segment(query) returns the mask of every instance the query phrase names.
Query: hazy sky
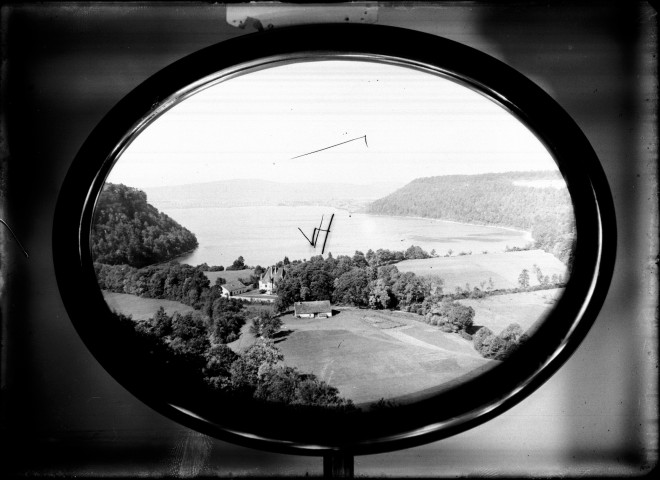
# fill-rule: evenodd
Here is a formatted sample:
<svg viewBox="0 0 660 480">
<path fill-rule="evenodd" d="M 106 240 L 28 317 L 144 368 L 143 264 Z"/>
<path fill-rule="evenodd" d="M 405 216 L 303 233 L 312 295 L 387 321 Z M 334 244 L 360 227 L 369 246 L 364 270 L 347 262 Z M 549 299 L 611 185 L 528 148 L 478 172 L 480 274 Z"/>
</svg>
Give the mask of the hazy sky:
<svg viewBox="0 0 660 480">
<path fill-rule="evenodd" d="M 443 78 L 406 68 L 374 63 L 347 61 L 324 61 L 292 64 L 259 71 L 223 82 L 198 93 L 168 111 L 144 130 L 120 157 L 108 180 L 137 187 L 163 186 L 233 179 L 260 179 L 284 182 L 341 182 L 354 183 L 393 182 L 403 184 L 417 177 L 522 170 L 548 170 L 558 168 L 545 148 L 525 126 L 503 109 L 474 91 Z M 368 143 L 356 141 L 296 159 L 292 157 L 366 135 Z"/>
</svg>

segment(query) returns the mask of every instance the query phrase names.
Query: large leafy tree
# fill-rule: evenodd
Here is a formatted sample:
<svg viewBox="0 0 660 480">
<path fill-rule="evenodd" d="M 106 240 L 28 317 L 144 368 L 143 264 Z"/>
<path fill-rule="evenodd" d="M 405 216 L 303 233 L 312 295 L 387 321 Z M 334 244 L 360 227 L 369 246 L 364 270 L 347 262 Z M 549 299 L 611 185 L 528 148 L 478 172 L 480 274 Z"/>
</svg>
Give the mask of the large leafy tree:
<svg viewBox="0 0 660 480">
<path fill-rule="evenodd" d="M 256 399 L 277 403 L 282 403 L 293 404 L 296 398 L 296 392 L 299 381 L 299 375 L 296 369 L 288 366 L 278 366 L 276 367 L 270 366 L 267 368 L 262 369 L 261 375 L 258 381 L 254 396 Z"/>
<path fill-rule="evenodd" d="M 498 360 L 503 360 L 507 358 L 529 338 L 518 323 L 512 323 L 505 328 L 499 335 L 495 335 L 491 330 L 486 327 L 480 328 L 473 336 L 473 343 L 474 347 L 483 357 Z"/>
<path fill-rule="evenodd" d="M 280 317 L 276 315 L 271 311 L 261 310 L 257 316 L 252 319 L 252 324 L 250 327 L 250 333 L 258 337 L 265 338 L 273 338 L 280 330 L 283 323 Z"/>
<path fill-rule="evenodd" d="M 411 245 L 405 252 L 405 259 L 423 259 L 430 258 L 431 255 L 418 246 Z"/>
<path fill-rule="evenodd" d="M 245 264 L 245 262 L 243 256 L 239 256 L 236 260 L 233 261 L 232 265 L 227 267 L 226 270 L 242 270 L 247 268 Z"/>
<path fill-rule="evenodd" d="M 278 365 L 263 369 L 254 394 L 254 398 L 275 403 L 283 403 L 291 405 L 299 405 L 312 406 L 353 408 L 352 402 L 339 397 L 338 389 L 327 384 L 311 374 L 302 374 L 294 367 Z"/>
<path fill-rule="evenodd" d="M 223 344 L 212 346 L 205 354 L 206 364 L 203 369 L 203 372 L 206 382 L 214 388 L 226 390 L 231 388 L 231 365 L 238 359 L 239 355 Z"/>
<path fill-rule="evenodd" d="M 524 331 L 521 326 L 517 323 L 511 323 L 498 335 L 506 341 L 518 342 L 524 334 Z"/>
<path fill-rule="evenodd" d="M 384 309 L 393 308 L 396 304 L 396 299 L 385 279 L 379 277 L 375 282 L 371 282 L 370 286 L 369 303 L 370 308 L 375 309 Z"/>
<path fill-rule="evenodd" d="M 259 379 L 260 373 L 272 367 L 277 363 L 283 360 L 283 355 L 279 349 L 275 347 L 272 341 L 264 340 L 254 344 L 245 351 L 232 365 L 230 370 L 232 386 L 239 390 L 246 390 L 255 391 Z"/>
<path fill-rule="evenodd" d="M 315 256 L 308 261 L 290 265 L 284 278 L 278 285 L 276 308 L 279 311 L 284 311 L 294 303 L 300 301 L 331 300 L 334 288 L 334 278 L 331 272 L 333 271 L 336 265 L 335 260 L 330 258 L 327 264 L 321 256 Z"/>
<path fill-rule="evenodd" d="M 399 274 L 392 285 L 392 291 L 397 298 L 400 306 L 410 305 L 414 303 L 422 303 L 425 297 L 427 289 L 429 288 L 422 279 L 411 272 L 404 272 L 406 273 Z"/>
<path fill-rule="evenodd" d="M 137 331 L 145 334 L 159 338 L 164 338 L 170 336 L 172 333 L 172 317 L 168 316 L 162 306 L 161 306 L 151 319 L 137 323 L 135 327 Z"/>
<path fill-rule="evenodd" d="M 472 307 L 466 306 L 454 301 L 443 301 L 436 304 L 427 315 L 427 319 L 433 324 L 444 328 L 448 331 L 454 332 L 467 331 L 473 324 L 475 312 Z"/>
<path fill-rule="evenodd" d="M 333 300 L 338 303 L 346 304 L 361 307 L 366 307 L 369 303 L 369 279 L 365 269 L 355 267 L 343 274 L 334 281 L 334 291 Z"/>
<path fill-rule="evenodd" d="M 171 331 L 169 343 L 170 347 L 176 352 L 180 354 L 198 357 L 203 357 L 211 346 L 207 333 L 207 324 L 202 314 L 197 311 L 182 313 L 177 312 L 173 315 L 171 323 Z"/>
<path fill-rule="evenodd" d="M 529 287 L 530 277 L 529 272 L 527 269 L 523 269 L 518 278 L 518 282 L 520 287 L 523 288 L 527 288 Z"/>
<path fill-rule="evenodd" d="M 211 319 L 211 325 L 210 329 L 213 340 L 217 343 L 229 343 L 239 338 L 241 329 L 246 322 L 243 306 L 235 300 L 222 297 L 218 297 L 213 301 L 210 315 Z"/>
<path fill-rule="evenodd" d="M 493 333 L 491 329 L 487 327 L 481 327 L 473 336 L 473 345 L 475 349 L 480 353 L 485 339 L 493 335 Z"/>
</svg>

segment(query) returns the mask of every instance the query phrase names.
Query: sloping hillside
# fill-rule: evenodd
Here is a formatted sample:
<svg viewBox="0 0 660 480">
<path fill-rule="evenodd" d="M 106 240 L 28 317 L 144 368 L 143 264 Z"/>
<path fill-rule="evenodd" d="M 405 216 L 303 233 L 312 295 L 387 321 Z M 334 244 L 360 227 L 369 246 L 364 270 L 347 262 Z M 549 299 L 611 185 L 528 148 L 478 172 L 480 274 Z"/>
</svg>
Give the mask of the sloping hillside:
<svg viewBox="0 0 660 480">
<path fill-rule="evenodd" d="M 198 243 L 195 235 L 147 202 L 147 195 L 140 190 L 122 185 L 108 183 L 104 186 L 95 211 L 94 226 L 92 238 L 92 251 L 96 262 L 114 265 L 125 264 L 139 268 L 146 265 L 170 260 L 197 247 Z"/>
<path fill-rule="evenodd" d="M 448 293 L 453 293 L 456 287 L 465 288 L 467 282 L 471 288 L 478 287 L 482 289 L 489 286 L 489 280 L 492 279 L 492 289 L 505 289 L 518 287 L 518 278 L 523 269 L 527 269 L 530 277 L 529 282 L 530 286 L 538 285 L 539 281 L 535 272 L 534 265 L 539 267 L 543 275 L 551 277 L 557 275 L 563 278 L 567 270 L 566 266 L 554 256 L 539 250 L 500 253 L 481 254 L 413 260 L 407 260 L 397 263 L 396 266 L 400 272 L 412 272 L 419 276 L 430 275 L 438 275 L 445 281 L 443 290 Z"/>
<path fill-rule="evenodd" d="M 574 237 L 574 224 L 571 200 L 567 188 L 556 188 L 563 184 L 559 172 L 549 171 L 545 172 L 512 172 L 475 175 L 458 175 L 418 178 L 393 193 L 371 203 L 367 209 L 369 213 L 387 215 L 414 216 L 481 224 L 512 227 L 530 231 L 535 241 L 535 246 L 553 254 L 565 263 L 569 263 Z"/>
<path fill-rule="evenodd" d="M 552 289 L 490 296 L 478 299 L 462 299 L 458 302 L 475 310 L 474 327 L 487 327 L 497 334 L 513 323 L 518 323 L 528 335 L 532 335 L 540 324 L 545 320 L 546 316 L 550 313 L 558 299 L 564 292 L 563 288 Z"/>
<path fill-rule="evenodd" d="M 373 202 L 368 208 L 368 213 L 394 215 L 417 216 L 512 227 L 528 230 L 533 228 L 536 216 L 566 220 L 572 210 L 569 196 L 566 188 L 542 187 L 529 186 L 529 181 L 550 180 L 561 178 L 557 172 L 508 172 L 476 175 L 456 175 L 418 178 L 387 196 Z"/>
</svg>

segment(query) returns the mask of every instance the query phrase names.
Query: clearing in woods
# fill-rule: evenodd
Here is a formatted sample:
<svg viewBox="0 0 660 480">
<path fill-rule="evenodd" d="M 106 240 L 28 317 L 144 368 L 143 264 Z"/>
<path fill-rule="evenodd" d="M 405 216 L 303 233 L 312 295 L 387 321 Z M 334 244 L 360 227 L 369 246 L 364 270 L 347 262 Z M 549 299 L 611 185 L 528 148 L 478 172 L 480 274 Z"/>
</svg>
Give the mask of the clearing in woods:
<svg viewBox="0 0 660 480">
<path fill-rule="evenodd" d="M 104 298 L 111 310 L 124 315 L 129 315 L 135 320 L 147 320 L 153 317 L 157 310 L 162 306 L 167 314 L 171 315 L 176 312 L 183 313 L 194 311 L 192 307 L 179 302 L 169 300 L 144 298 L 135 295 L 103 291 Z"/>
<path fill-rule="evenodd" d="M 339 389 L 340 395 L 353 400 L 356 405 L 365 405 L 385 398 L 403 403 L 416 400 L 449 387 L 455 381 L 470 376 L 497 362 L 482 358 L 473 348 L 472 343 L 455 334 L 449 334 L 415 319 L 416 315 L 397 311 L 377 311 L 344 307 L 335 309 L 336 316 L 326 319 L 300 319 L 288 314 L 282 316 L 283 327 L 275 342 L 284 355 L 286 365 L 298 368 L 302 372 L 315 374 L 322 380 Z M 249 322 L 244 328 L 240 339 L 229 346 L 237 351 L 247 349 L 255 340 L 248 330 Z"/>
<path fill-rule="evenodd" d="M 535 329 L 535 325 L 542 321 L 552 309 L 557 299 L 563 294 L 564 288 L 551 289 L 502 295 L 495 295 L 479 299 L 462 299 L 458 301 L 462 304 L 471 307 L 475 310 L 474 327 L 485 326 L 491 329 L 495 334 L 499 333 L 511 323 L 518 323 L 528 334 L 532 334 Z"/>
</svg>

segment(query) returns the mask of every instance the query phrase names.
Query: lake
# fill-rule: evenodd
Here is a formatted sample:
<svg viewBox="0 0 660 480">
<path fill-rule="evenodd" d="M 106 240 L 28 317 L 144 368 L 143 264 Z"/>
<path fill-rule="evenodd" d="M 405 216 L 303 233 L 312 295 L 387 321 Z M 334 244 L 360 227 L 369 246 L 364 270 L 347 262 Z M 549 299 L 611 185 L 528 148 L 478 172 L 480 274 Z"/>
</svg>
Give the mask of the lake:
<svg viewBox="0 0 660 480">
<path fill-rule="evenodd" d="M 335 214 L 327 240 L 325 253 L 331 252 L 333 256 L 353 255 L 357 249 L 365 253 L 370 249 L 406 250 L 410 245 L 418 245 L 428 252 L 434 249 L 438 255 L 444 255 L 451 249 L 456 256 L 461 251 L 480 253 L 485 250 L 492 252 L 504 251 L 505 247 L 522 247 L 532 240 L 528 232 L 496 227 L 472 225 L 424 218 L 369 215 L 323 206 L 272 206 L 181 208 L 160 208 L 155 206 L 194 233 L 199 241 L 199 246 L 193 253 L 177 258 L 180 262 L 195 265 L 206 263 L 210 265 L 229 265 L 239 256 L 243 256 L 246 264 L 267 266 L 273 264 L 287 256 L 290 260 L 305 259 L 321 254 L 324 234 L 320 235 L 316 248 L 312 247 L 298 229 L 302 230 L 307 237 L 311 238 L 314 227 L 318 227 L 323 214 L 325 229 L 331 214 Z"/>
</svg>

